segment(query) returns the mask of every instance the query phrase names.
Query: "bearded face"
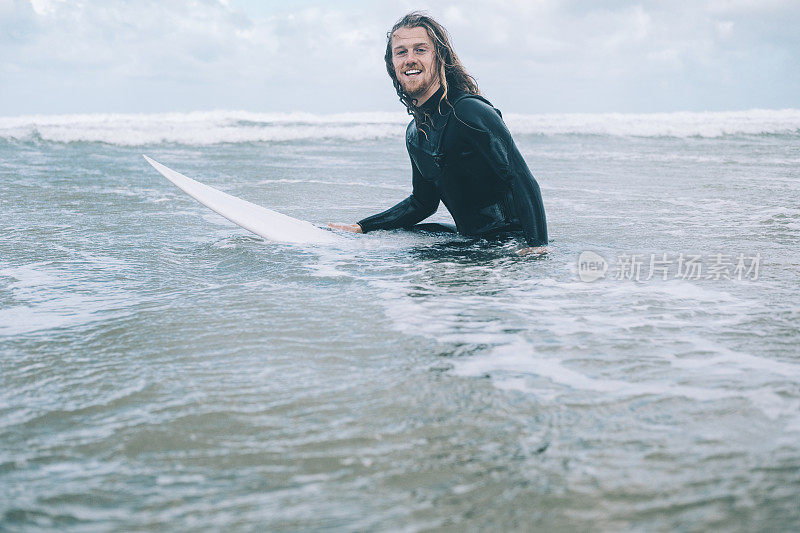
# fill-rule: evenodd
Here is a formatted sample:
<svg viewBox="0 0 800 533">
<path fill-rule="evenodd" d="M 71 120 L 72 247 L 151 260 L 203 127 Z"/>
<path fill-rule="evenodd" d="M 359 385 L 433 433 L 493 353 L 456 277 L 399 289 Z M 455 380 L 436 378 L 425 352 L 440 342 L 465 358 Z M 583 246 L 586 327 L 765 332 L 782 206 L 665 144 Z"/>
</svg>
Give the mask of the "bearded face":
<svg viewBox="0 0 800 533">
<path fill-rule="evenodd" d="M 420 105 L 426 101 L 438 90 L 440 85 L 436 65 L 435 47 L 424 27 L 401 27 L 392 34 L 391 41 L 392 58 L 395 75 L 404 91 Z"/>
</svg>

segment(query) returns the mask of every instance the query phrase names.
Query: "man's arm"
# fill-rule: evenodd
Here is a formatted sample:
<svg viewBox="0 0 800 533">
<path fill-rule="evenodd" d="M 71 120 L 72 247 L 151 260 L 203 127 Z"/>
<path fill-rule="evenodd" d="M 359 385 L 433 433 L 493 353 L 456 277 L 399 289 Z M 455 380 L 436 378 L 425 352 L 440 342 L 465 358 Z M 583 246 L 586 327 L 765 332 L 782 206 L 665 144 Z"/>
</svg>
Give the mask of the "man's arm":
<svg viewBox="0 0 800 533">
<path fill-rule="evenodd" d="M 387 210 L 359 221 L 358 225 L 364 233 L 374 230 L 404 228 L 410 227 L 433 214 L 438 209 L 439 201 L 438 191 L 433 183 L 425 180 L 412 159 L 412 179 L 413 191 L 409 197 Z"/>
<path fill-rule="evenodd" d="M 456 119 L 467 142 L 485 158 L 495 175 L 509 185 L 512 194 L 514 210 L 521 226 L 527 242 L 534 252 L 540 252 L 536 248 L 545 246 L 548 242 L 545 213 L 539 187 L 522 156 L 516 146 L 507 127 L 496 110 L 484 102 L 474 98 L 465 98 L 456 105 Z"/>
</svg>

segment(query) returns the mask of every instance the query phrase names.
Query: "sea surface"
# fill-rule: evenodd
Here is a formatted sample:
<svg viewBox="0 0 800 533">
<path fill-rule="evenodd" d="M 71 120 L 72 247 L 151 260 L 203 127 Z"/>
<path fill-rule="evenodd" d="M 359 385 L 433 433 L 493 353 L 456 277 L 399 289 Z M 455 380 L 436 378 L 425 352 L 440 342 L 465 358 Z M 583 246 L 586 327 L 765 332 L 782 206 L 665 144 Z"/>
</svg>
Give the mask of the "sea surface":
<svg viewBox="0 0 800 533">
<path fill-rule="evenodd" d="M 0 118 L 0 530 L 453 531 L 597 530 L 602 531 L 798 531 L 800 520 L 800 110 L 638 115 L 504 115 L 541 187 L 552 241 L 543 257 L 517 256 L 522 240 L 491 243 L 455 236 L 397 231 L 343 236 L 338 244 L 299 246 L 266 242 L 216 215 L 174 187 L 144 161 L 142 153 L 220 190 L 316 224 L 356 221 L 404 199 L 410 192 L 410 168 L 402 134 L 408 117 L 399 112 L 323 115 L 226 112 L 148 115 L 88 115 Z M 450 220 L 443 206 L 432 220 Z"/>
</svg>

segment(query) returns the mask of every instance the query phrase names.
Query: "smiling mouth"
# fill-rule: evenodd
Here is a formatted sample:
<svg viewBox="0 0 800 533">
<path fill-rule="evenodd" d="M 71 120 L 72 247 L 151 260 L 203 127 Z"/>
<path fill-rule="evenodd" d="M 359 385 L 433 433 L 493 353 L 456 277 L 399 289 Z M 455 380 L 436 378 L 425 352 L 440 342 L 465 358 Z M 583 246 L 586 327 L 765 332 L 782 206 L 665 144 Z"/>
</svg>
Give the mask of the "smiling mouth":
<svg viewBox="0 0 800 533">
<path fill-rule="evenodd" d="M 405 77 L 406 76 L 413 76 L 417 75 L 421 73 L 421 70 L 417 69 L 411 69 L 404 72 Z"/>
</svg>

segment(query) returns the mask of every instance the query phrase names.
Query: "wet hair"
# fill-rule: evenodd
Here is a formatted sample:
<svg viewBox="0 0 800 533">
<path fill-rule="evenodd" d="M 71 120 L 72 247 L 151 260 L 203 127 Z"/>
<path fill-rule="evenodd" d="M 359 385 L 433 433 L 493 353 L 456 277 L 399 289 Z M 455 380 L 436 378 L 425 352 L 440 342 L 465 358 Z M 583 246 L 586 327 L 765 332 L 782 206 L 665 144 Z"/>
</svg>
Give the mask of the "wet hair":
<svg viewBox="0 0 800 533">
<path fill-rule="evenodd" d="M 392 44 L 392 36 L 399 28 L 412 28 L 421 27 L 425 29 L 434 46 L 435 58 L 435 66 L 443 92 L 439 105 L 446 100 L 450 88 L 470 94 L 480 94 L 476 81 L 464 68 L 450 43 L 449 35 L 446 29 L 431 17 L 423 12 L 413 11 L 398 20 L 387 34 L 387 42 L 385 54 L 385 62 L 387 70 L 400 100 L 419 125 L 424 121 L 424 113 L 416 106 L 418 102 L 405 92 L 396 75 L 393 63 Z"/>
</svg>

